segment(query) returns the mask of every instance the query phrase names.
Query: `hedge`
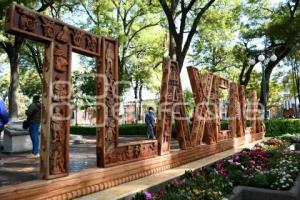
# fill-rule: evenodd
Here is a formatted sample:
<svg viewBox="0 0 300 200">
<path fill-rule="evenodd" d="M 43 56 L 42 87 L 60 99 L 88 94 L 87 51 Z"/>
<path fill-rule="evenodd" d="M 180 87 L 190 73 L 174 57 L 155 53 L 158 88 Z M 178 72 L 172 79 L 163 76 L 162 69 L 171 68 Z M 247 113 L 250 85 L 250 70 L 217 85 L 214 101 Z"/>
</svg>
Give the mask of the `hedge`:
<svg viewBox="0 0 300 200">
<path fill-rule="evenodd" d="M 120 125 L 119 128 L 119 135 L 146 135 L 146 133 L 147 129 L 145 124 L 127 124 L 123 125 Z M 96 135 L 96 127 L 92 126 L 71 126 L 70 131 L 72 134 L 83 135 Z"/>
<path fill-rule="evenodd" d="M 289 134 L 293 134 L 300 133 L 300 119 L 271 119 L 269 120 L 265 120 L 266 130 L 266 136 L 269 137 L 280 136 L 289 133 Z M 126 124 L 124 125 L 120 125 L 119 128 L 119 135 L 141 135 L 145 136 L 147 131 L 146 125 L 144 124 Z M 70 130 L 72 134 L 87 135 L 95 135 L 96 133 L 96 128 L 92 126 L 72 126 Z M 228 121 L 221 121 L 221 129 L 223 130 L 228 129 Z M 176 129 L 173 130 L 176 131 Z"/>
<path fill-rule="evenodd" d="M 266 130 L 266 135 L 267 137 L 271 137 L 280 136 L 286 134 L 295 134 L 300 133 L 300 119 L 271 119 L 269 120 L 265 120 Z"/>
</svg>

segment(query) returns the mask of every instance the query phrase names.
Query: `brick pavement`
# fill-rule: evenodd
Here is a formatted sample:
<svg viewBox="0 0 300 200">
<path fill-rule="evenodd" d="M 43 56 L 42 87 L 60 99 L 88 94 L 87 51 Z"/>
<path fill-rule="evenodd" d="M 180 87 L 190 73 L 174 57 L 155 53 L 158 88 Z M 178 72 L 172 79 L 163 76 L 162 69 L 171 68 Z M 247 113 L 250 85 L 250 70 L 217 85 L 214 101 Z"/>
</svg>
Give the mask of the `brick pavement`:
<svg viewBox="0 0 300 200">
<path fill-rule="evenodd" d="M 35 180 L 39 179 L 39 159 L 35 158 L 27 158 L 28 155 L 30 155 L 30 152 L 26 153 L 16 153 L 12 154 L 0 153 L 0 187 L 7 185 L 13 185 L 28 181 Z M 84 137 L 88 140 L 86 144 L 74 144 L 70 145 L 70 172 L 78 172 L 83 169 L 92 168 L 96 167 L 96 140 L 95 136 Z M 120 141 L 123 142 L 142 140 L 147 139 L 144 137 L 120 137 Z M 177 149 L 178 145 L 176 141 L 173 141 L 172 149 Z"/>
</svg>

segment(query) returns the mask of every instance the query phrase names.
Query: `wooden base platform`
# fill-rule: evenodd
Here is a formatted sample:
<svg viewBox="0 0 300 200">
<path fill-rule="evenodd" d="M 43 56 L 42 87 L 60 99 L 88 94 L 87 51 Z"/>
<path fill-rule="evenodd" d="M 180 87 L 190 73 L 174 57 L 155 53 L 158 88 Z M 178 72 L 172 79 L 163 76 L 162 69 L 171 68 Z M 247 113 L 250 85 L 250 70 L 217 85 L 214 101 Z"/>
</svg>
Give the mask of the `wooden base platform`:
<svg viewBox="0 0 300 200">
<path fill-rule="evenodd" d="M 234 147 L 236 147 L 246 144 L 251 143 L 255 141 L 260 140 L 264 138 L 264 134 L 263 132 L 261 133 L 247 134 L 244 136 L 240 137 L 236 137 L 232 140 L 234 140 Z"/>
<path fill-rule="evenodd" d="M 127 182 L 147 176 L 197 160 L 211 155 L 231 149 L 234 147 L 236 139 L 228 139 L 212 145 L 201 145 L 192 149 L 173 152 L 167 155 L 157 157 L 113 167 L 107 168 L 96 168 L 84 170 L 79 173 L 75 173 L 65 177 L 52 180 L 40 180 L 28 182 L 13 186 L 7 186 L 0 188 L 0 199 L 11 200 L 20 199 L 24 200 L 53 199 L 71 199 L 99 191 Z M 262 139 L 262 134 L 251 137 L 251 141 Z M 237 144 L 242 142 L 237 142 Z"/>
</svg>

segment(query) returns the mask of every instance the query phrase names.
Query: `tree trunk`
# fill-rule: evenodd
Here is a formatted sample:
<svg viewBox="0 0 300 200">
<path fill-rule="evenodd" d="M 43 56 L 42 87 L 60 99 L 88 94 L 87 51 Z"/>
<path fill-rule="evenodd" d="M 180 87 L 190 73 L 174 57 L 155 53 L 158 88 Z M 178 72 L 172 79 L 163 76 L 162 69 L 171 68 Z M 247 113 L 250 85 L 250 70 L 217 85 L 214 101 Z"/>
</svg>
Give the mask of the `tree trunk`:
<svg viewBox="0 0 300 200">
<path fill-rule="evenodd" d="M 292 73 L 294 89 L 295 108 L 296 112 L 296 117 L 300 117 L 300 81 L 299 66 L 297 62 L 296 57 L 294 57 L 294 62 L 292 64 Z M 298 109 L 297 106 L 297 97 L 299 102 L 298 108 L 299 106 L 299 110 L 296 109 Z"/>
<path fill-rule="evenodd" d="M 172 35 L 173 34 L 169 34 L 169 57 L 172 59 L 176 60 L 176 44 L 174 39 Z"/>
<path fill-rule="evenodd" d="M 263 91 L 262 93 L 263 88 L 261 87 L 260 100 L 259 102 L 263 104 L 266 108 L 268 105 L 269 87 L 269 83 L 271 75 L 273 70 L 279 62 L 285 58 L 291 51 L 292 49 L 287 45 L 283 45 L 275 51 L 275 55 L 277 55 L 277 60 L 273 62 L 270 61 L 265 67 L 265 72 L 266 90 L 266 102 L 263 102 Z M 261 85 L 262 86 L 262 82 Z"/>
<path fill-rule="evenodd" d="M 10 118 L 12 121 L 17 119 L 18 115 L 18 114 L 17 93 L 19 85 L 19 76 L 18 69 L 19 59 L 19 55 L 20 49 L 24 41 L 24 39 L 20 37 L 16 36 L 15 37 L 14 45 L 8 44 L 6 45 L 6 49 L 5 49 L 9 59 L 10 65 L 10 83 L 8 96 L 9 106 L 9 114 Z"/>
<path fill-rule="evenodd" d="M 17 119 L 18 115 L 18 111 L 17 96 L 17 92 L 19 85 L 19 81 L 18 64 L 16 60 L 15 59 L 17 58 L 10 58 L 10 83 L 8 96 L 9 106 L 9 115 L 11 120 L 13 120 Z"/>
<path fill-rule="evenodd" d="M 137 110 L 137 104 L 138 94 L 139 84 L 137 80 L 135 83 L 136 84 L 134 88 L 134 93 L 135 101 L 134 99 L 135 113 L 135 123 L 139 122 L 138 121 Z"/>
<path fill-rule="evenodd" d="M 254 64 L 253 66 L 249 66 L 248 61 L 246 60 L 244 60 L 241 72 L 239 76 L 239 81 L 240 85 L 244 85 L 245 87 L 245 89 L 248 84 L 251 78 L 251 74 L 254 68 Z"/>
<path fill-rule="evenodd" d="M 139 89 L 139 107 L 138 120 L 141 120 L 142 112 L 142 100 L 143 102 L 142 98 L 142 94 L 143 84 L 140 84 Z"/>
</svg>

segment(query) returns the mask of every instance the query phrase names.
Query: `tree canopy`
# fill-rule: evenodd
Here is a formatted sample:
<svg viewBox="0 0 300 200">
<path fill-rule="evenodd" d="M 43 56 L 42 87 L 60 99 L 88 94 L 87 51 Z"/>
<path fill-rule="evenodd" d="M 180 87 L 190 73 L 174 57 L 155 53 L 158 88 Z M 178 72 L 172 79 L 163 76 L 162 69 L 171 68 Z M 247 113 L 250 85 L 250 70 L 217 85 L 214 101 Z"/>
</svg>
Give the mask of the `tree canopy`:
<svg viewBox="0 0 300 200">
<path fill-rule="evenodd" d="M 44 1 L 20 0 L 16 2 L 54 18 L 57 18 L 98 35 L 109 36 L 117 39 L 119 47 L 119 79 L 127 84 L 120 84 L 119 89 L 121 96 L 132 90 L 135 98 L 140 103 L 146 98 L 144 94 L 148 91 L 159 94 L 161 79 L 161 65 L 163 56 L 168 55 L 177 60 L 181 69 L 187 62 L 192 63 L 202 70 L 209 71 L 246 86 L 246 91 L 257 90 L 263 105 L 276 106 L 282 99 L 285 88 L 289 88 L 291 95 L 300 98 L 299 46 L 300 30 L 300 15 L 299 0 L 282 0 L 278 1 L 266 0 L 255 1 L 251 0 L 161 0 L 157 1 L 145 0 L 87 0 L 65 1 L 56 0 Z M 44 47 L 38 43 L 20 37 L 7 34 L 1 28 L 0 33 L 0 66 L 10 66 L 10 71 L 0 67 L 0 92 L 9 99 L 9 106 L 11 117 L 17 116 L 17 90 L 29 97 L 35 94 L 41 93 L 43 53 Z M 89 75 L 95 73 L 95 61 L 81 57 L 81 61 L 84 65 L 81 70 L 73 72 L 73 88 L 78 97 L 95 95 L 95 78 Z M 0 1 L 0 24 L 3 28 L 5 9 L 12 1 Z M 261 53 L 269 59 L 271 55 L 276 54 L 277 60 L 263 63 L 259 62 L 258 57 Z M 265 64 L 265 72 L 267 93 L 263 94 L 261 64 Z M 86 99 L 82 101 L 82 105 L 93 102 Z M 189 91 L 185 90 L 186 97 L 191 98 Z M 255 60 L 255 64 L 250 64 L 249 59 Z M 263 95 L 268 97 L 264 103 Z"/>
</svg>

